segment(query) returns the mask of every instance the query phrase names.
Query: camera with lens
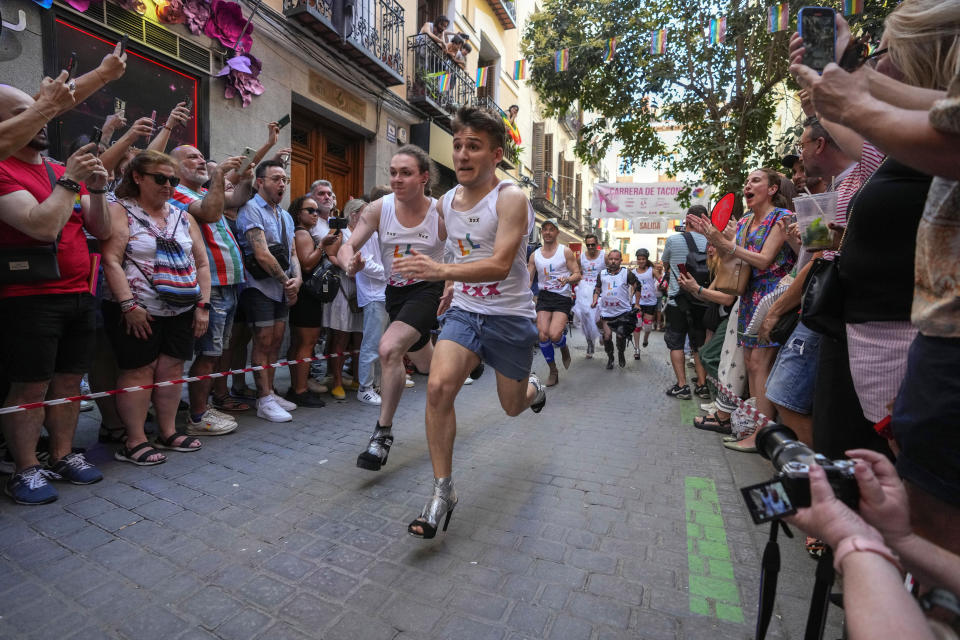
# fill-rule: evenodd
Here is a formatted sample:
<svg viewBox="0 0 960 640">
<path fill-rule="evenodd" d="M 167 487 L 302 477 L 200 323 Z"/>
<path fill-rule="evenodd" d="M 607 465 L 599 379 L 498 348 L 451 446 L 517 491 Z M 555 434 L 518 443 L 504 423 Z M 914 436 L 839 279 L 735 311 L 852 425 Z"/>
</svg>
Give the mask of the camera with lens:
<svg viewBox="0 0 960 640">
<path fill-rule="evenodd" d="M 804 444 L 796 440 L 796 434 L 787 426 L 780 424 L 770 424 L 757 431 L 756 442 L 759 452 L 772 463 L 776 471 L 774 478 L 767 482 L 740 489 L 754 522 L 758 524 L 794 514 L 798 508 L 809 507 L 811 501 L 809 479 L 809 469 L 815 464 L 822 467 L 836 496 L 852 509 L 856 510 L 859 502 L 859 492 L 854 473 L 854 462 L 850 460 L 831 460 L 815 452 Z"/>
<path fill-rule="evenodd" d="M 340 230 L 348 228 L 348 222 L 347 218 L 343 217 L 334 217 L 332 216 L 327 220 L 329 228 L 335 230 Z"/>
</svg>

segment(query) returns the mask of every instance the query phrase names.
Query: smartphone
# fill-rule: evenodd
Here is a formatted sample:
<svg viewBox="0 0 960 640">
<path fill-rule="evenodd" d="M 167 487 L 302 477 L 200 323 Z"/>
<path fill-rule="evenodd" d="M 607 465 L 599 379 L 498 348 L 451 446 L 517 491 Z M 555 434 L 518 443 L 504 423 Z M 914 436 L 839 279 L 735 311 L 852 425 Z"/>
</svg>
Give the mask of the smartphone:
<svg viewBox="0 0 960 640">
<path fill-rule="evenodd" d="M 65 69 L 68 73 L 68 80 L 72 78 L 74 74 L 75 68 L 77 61 L 77 53 L 72 51 L 66 64 Z"/>
<path fill-rule="evenodd" d="M 128 34 L 123 34 L 119 42 L 120 47 L 118 56 L 122 56 L 125 52 L 128 44 L 129 38 Z"/>
<path fill-rule="evenodd" d="M 742 488 L 741 492 L 749 512 L 756 525 L 791 515 L 796 514 L 796 508 L 791 501 L 780 480 L 772 480 L 767 482 Z"/>
<path fill-rule="evenodd" d="M 246 147 L 242 155 L 243 155 L 244 159 L 238 171 L 240 175 L 243 175 L 251 165 L 253 158 L 255 154 L 255 150 L 249 147 Z"/>
<path fill-rule="evenodd" d="M 348 220 L 344 217 L 329 217 L 327 221 L 330 229 L 339 230 L 345 229 L 348 225 Z"/>
<path fill-rule="evenodd" d="M 277 122 L 279 129 L 283 129 L 286 125 L 290 123 L 290 115 L 288 114 L 286 115 L 285 115 Z"/>
<path fill-rule="evenodd" d="M 677 265 L 678 271 L 682 274 L 687 275 L 687 268 L 686 264 L 682 263 L 681 263 Z"/>
<path fill-rule="evenodd" d="M 193 104 L 192 97 L 188 96 L 189 97 L 186 97 L 184 101 L 185 103 L 185 107 L 188 111 L 192 110 L 193 106 Z"/>
<path fill-rule="evenodd" d="M 102 130 L 98 127 L 94 127 L 94 133 L 91 138 L 91 142 L 95 143 L 96 145 L 92 151 L 93 155 L 99 155 L 99 145 L 102 139 Z"/>
<path fill-rule="evenodd" d="M 826 66 L 835 59 L 836 34 L 835 12 L 833 8 L 817 6 L 808 6 L 800 9 L 798 21 L 798 32 L 803 41 L 804 48 L 803 63 L 821 73 Z"/>
<path fill-rule="evenodd" d="M 119 98 L 115 98 L 114 103 L 114 113 L 119 116 L 123 117 L 125 114 L 125 101 Z"/>
</svg>

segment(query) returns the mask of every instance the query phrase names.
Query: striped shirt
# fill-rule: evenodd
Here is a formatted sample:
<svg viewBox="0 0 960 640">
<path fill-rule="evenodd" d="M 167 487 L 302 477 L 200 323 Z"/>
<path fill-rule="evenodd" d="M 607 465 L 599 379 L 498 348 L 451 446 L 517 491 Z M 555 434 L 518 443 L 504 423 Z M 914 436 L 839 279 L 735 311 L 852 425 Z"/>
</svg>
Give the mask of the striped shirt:
<svg viewBox="0 0 960 640">
<path fill-rule="evenodd" d="M 244 282 L 244 272 L 242 256 L 239 246 L 228 225 L 225 217 L 221 217 L 218 222 L 211 224 L 198 224 L 208 256 L 212 286 L 229 286 Z M 186 212 L 190 204 L 203 198 L 208 190 L 203 189 L 199 192 L 190 189 L 180 183 L 168 203 Z"/>
<path fill-rule="evenodd" d="M 837 207 L 835 223 L 840 226 L 846 226 L 848 209 L 850 199 L 879 167 L 885 157 L 881 151 L 868 142 L 864 141 L 860 161 L 852 166 L 851 170 L 842 174 L 842 179 L 838 180 L 836 187 L 838 193 L 837 198 Z"/>
</svg>

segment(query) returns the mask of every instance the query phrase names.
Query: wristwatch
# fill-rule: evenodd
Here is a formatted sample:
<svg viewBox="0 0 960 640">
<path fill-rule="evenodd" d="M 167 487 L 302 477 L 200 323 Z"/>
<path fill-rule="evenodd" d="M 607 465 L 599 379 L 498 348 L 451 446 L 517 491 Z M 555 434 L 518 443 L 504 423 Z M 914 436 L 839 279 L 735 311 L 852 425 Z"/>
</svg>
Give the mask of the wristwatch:
<svg viewBox="0 0 960 640">
<path fill-rule="evenodd" d="M 211 308 L 211 304 L 208 302 L 199 302 L 194 306 L 198 309 L 205 310 L 209 311 Z"/>
</svg>

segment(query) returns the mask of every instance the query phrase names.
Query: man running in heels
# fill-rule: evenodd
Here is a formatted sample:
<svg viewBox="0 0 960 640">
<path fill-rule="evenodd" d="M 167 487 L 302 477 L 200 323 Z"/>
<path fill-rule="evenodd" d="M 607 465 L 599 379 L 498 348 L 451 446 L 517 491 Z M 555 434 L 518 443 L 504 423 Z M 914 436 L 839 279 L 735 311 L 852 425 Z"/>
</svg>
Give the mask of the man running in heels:
<svg viewBox="0 0 960 640">
<path fill-rule="evenodd" d="M 514 417 L 529 407 L 538 413 L 547 401 L 544 389 L 537 377 L 530 373 L 533 356 L 531 347 L 538 338 L 525 249 L 536 218 L 524 192 L 511 181 L 498 181 L 494 170 L 503 157 L 506 132 L 501 118 L 479 108 L 461 107 L 453 122 L 453 159 L 459 185 L 445 194 L 438 206 L 447 229 L 447 250 L 453 261 L 445 265 L 419 253 L 395 259 L 392 269 L 408 278 L 447 282 L 439 311 L 449 309 L 434 352 L 428 383 L 426 414 L 426 432 L 434 475 L 433 494 L 418 517 L 407 527 L 410 535 L 433 539 L 442 522 L 444 531 L 457 501 L 452 481 L 452 457 L 456 428 L 454 401 L 468 374 L 482 361 L 496 371 L 498 397 L 503 410 Z"/>
</svg>

